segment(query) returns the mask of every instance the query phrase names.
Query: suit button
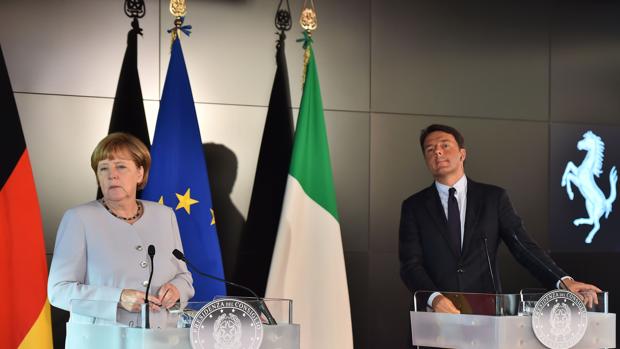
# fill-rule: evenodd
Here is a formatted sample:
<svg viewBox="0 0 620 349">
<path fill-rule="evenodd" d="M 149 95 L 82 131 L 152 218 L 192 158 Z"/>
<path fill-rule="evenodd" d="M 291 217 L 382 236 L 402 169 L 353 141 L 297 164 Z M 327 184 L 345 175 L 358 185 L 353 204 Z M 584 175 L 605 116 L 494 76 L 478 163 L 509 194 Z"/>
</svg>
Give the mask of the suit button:
<svg viewBox="0 0 620 349">
<path fill-rule="evenodd" d="M 457 273 L 462 274 L 460 273 L 464 273 L 464 270 L 459 268 L 458 270 L 457 268 Z"/>
<path fill-rule="evenodd" d="M 142 261 L 141 263 L 140 261 L 140 265 L 142 268 L 146 268 L 148 265 L 148 263 L 146 261 Z"/>
<path fill-rule="evenodd" d="M 148 281 L 146 280 L 142 282 L 142 285 L 145 287 L 149 286 L 148 285 Z"/>
<path fill-rule="evenodd" d="M 143 249 L 144 248 L 140 245 L 136 245 L 138 246 L 135 246 L 135 249 L 138 251 L 142 251 Z"/>
</svg>

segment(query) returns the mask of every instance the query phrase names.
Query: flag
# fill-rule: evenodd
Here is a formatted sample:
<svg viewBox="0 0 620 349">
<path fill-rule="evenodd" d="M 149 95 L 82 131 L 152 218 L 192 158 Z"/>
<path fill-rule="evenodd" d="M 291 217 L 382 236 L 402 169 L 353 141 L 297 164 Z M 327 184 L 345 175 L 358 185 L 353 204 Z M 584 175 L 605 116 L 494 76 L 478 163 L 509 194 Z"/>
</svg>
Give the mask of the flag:
<svg viewBox="0 0 620 349">
<path fill-rule="evenodd" d="M 110 121 L 108 133 L 121 132 L 129 133 L 143 142 L 150 149 L 150 141 L 145 113 L 141 88 L 137 65 L 137 34 L 142 35 L 142 30 L 139 26 L 138 20 L 135 17 L 132 23 L 132 28 L 127 35 L 127 46 L 124 57 L 118 82 Z M 100 199 L 103 195 L 100 188 L 97 189 L 97 198 Z"/>
<path fill-rule="evenodd" d="M 109 133 L 118 132 L 123 132 L 131 134 L 139 139 L 149 148 L 150 146 L 150 141 L 145 113 L 137 64 L 137 34 L 142 35 L 142 30 L 139 26 L 138 20 L 134 18 L 132 24 L 132 28 L 127 35 L 127 46 L 124 57 L 119 78 L 109 126 Z"/>
<path fill-rule="evenodd" d="M 288 298 L 293 300 L 295 323 L 301 324 L 301 349 L 325 348 L 346 349 L 353 348 L 352 332 L 348 289 L 341 235 L 326 132 L 317 69 L 310 39 L 306 34 L 305 44 L 307 57 L 306 74 L 295 134 L 293 149 L 280 222 L 271 265 L 266 293 L 267 298 Z"/>
<path fill-rule="evenodd" d="M 185 255 L 187 259 L 201 271 L 222 278 L 224 277 L 220 248 L 217 234 L 207 171 L 191 88 L 179 38 L 172 43 L 171 55 L 164 86 L 151 150 L 152 164 L 147 185 L 142 194 L 143 199 L 155 201 L 170 207 L 175 210 Z M 225 285 L 220 282 L 207 279 L 193 272 L 195 294 L 192 301 L 211 301 L 215 295 L 225 295 Z M 163 251 L 160 253 L 170 253 L 173 251 Z"/>
<path fill-rule="evenodd" d="M 0 297 L 3 301 L 2 312 L 0 319 L 0 348 L 52 348 L 51 315 L 46 291 L 47 287 L 47 270 L 42 221 L 28 152 L 1 48 L 0 49 L 0 114 L 2 118 L 0 129 L 0 220 L 0 275 L 2 275 L 2 287 L 0 287 Z"/>
<path fill-rule="evenodd" d="M 261 143 L 250 204 L 246 223 L 240 245 L 235 280 L 252 289 L 260 295 L 264 294 L 279 223 L 292 149 L 293 135 L 293 119 L 291 105 L 287 65 L 284 47 L 286 35 L 282 32 L 277 44 L 276 59 L 277 66 Z"/>
</svg>

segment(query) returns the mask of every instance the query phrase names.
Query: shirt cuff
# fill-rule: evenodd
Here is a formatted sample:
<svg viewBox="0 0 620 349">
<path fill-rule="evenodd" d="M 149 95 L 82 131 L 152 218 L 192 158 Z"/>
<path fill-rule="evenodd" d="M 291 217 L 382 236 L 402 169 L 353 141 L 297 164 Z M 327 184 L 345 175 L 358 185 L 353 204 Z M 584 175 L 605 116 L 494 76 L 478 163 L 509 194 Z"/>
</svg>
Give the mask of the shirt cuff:
<svg viewBox="0 0 620 349">
<path fill-rule="evenodd" d="M 563 289 L 562 281 L 569 280 L 567 279 L 574 280 L 572 277 L 568 276 L 565 276 L 558 280 L 556 284 L 556 288 L 561 289 Z"/>
<path fill-rule="evenodd" d="M 433 301 L 436 297 L 440 295 L 440 293 L 438 292 L 433 292 L 428 299 L 427 304 L 429 308 L 433 309 L 432 306 Z"/>
</svg>

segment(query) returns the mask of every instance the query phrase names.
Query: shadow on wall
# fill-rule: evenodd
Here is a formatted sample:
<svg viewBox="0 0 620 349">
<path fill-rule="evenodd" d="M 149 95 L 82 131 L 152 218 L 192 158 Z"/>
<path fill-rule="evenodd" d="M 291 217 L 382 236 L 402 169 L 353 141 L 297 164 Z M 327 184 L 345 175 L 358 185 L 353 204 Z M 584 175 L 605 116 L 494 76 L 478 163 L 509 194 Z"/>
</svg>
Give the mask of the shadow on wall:
<svg viewBox="0 0 620 349">
<path fill-rule="evenodd" d="M 224 145 L 212 143 L 205 143 L 203 149 L 208 171 L 217 230 L 221 249 L 225 276 L 227 280 L 236 281 L 235 274 L 237 259 L 237 252 L 239 245 L 242 231 L 245 224 L 244 218 L 232 201 L 230 195 L 233 189 L 237 175 L 238 163 L 236 155 L 228 148 Z M 248 295 L 240 290 L 228 287 L 228 295 Z"/>
</svg>

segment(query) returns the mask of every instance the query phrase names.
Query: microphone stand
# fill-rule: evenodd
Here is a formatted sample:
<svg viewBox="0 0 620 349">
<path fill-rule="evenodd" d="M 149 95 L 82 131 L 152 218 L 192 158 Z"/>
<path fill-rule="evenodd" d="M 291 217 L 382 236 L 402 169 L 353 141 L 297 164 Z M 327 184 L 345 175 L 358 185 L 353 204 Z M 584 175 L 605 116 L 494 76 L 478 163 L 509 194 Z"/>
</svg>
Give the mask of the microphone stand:
<svg viewBox="0 0 620 349">
<path fill-rule="evenodd" d="M 503 296 L 498 294 L 498 290 L 496 285 L 492 266 L 489 253 L 486 234 L 483 231 L 482 236 L 483 244 L 491 278 L 492 284 L 494 290 L 496 302 L 496 312 L 499 312 L 499 316 L 504 314 L 504 301 Z"/>
<path fill-rule="evenodd" d="M 153 262 L 155 253 L 155 249 L 154 245 L 149 245 L 148 248 L 148 254 L 150 258 L 150 260 L 151 268 L 147 285 L 145 294 L 144 303 L 146 305 L 145 314 L 145 328 L 150 328 L 150 313 L 148 296 L 153 274 L 154 268 L 154 264 Z"/>
</svg>

